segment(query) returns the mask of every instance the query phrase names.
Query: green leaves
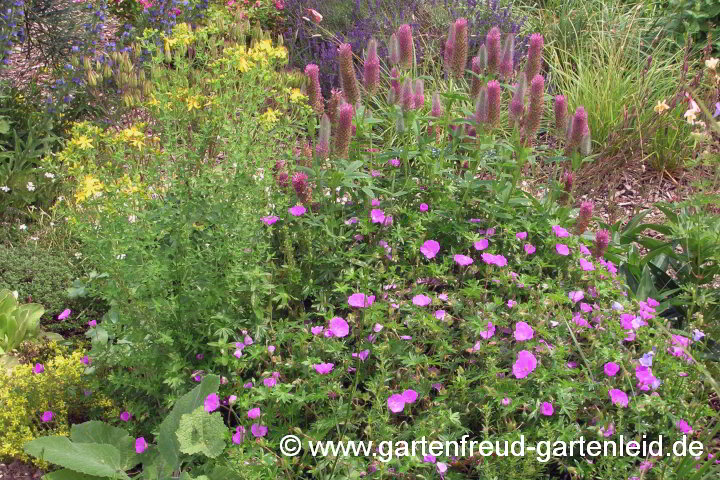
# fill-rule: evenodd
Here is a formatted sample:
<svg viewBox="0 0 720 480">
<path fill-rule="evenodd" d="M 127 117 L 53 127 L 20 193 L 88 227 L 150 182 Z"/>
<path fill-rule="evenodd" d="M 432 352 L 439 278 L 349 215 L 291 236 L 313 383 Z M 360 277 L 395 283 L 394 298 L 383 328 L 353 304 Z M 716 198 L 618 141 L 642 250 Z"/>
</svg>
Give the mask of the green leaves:
<svg viewBox="0 0 720 480">
<path fill-rule="evenodd" d="M 220 378 L 215 375 L 209 375 L 203 378 L 202 382 L 191 391 L 179 399 L 171 412 L 165 419 L 160 426 L 160 432 L 158 438 L 158 450 L 166 462 L 176 468 L 180 462 L 181 447 L 176 432 L 180 426 L 181 417 L 186 414 L 190 414 L 199 407 L 203 406 L 205 398 L 212 393 L 216 393 L 220 383 Z"/>
<path fill-rule="evenodd" d="M 25 445 L 25 452 L 37 458 L 83 474 L 112 479 L 130 479 L 128 475 L 124 473 L 125 466 L 119 449 L 112 445 L 106 444 L 84 443 L 76 443 L 65 437 L 54 436 L 38 438 Z"/>
<path fill-rule="evenodd" d="M 224 437 L 228 431 L 223 421 L 222 416 L 218 413 L 211 414 L 204 411 L 203 407 L 198 407 L 191 413 L 185 414 L 181 416 L 177 432 L 176 433 L 181 452 L 190 455 L 199 453 L 211 458 L 215 458 L 223 452 L 225 447 Z"/>
<path fill-rule="evenodd" d="M 5 353 L 15 348 L 26 339 L 35 337 L 39 332 L 39 326 L 40 318 L 44 312 L 44 306 L 34 303 L 19 305 L 13 293 L 8 290 L 0 290 L 0 354 Z"/>
</svg>

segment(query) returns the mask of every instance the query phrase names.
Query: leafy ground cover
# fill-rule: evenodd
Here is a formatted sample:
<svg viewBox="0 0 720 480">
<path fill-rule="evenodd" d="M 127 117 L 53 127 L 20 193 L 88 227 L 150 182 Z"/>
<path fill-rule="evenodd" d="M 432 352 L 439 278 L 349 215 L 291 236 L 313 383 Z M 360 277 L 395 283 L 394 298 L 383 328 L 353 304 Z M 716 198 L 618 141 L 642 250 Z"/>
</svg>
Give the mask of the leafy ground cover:
<svg viewBox="0 0 720 480">
<path fill-rule="evenodd" d="M 418 11 L 415 24 L 372 26 L 381 43 L 341 44 L 332 58 L 289 69 L 300 53 L 282 29 L 285 2 L 212 5 L 203 24 L 196 16 L 146 29 L 152 11 L 169 12 L 170 4 L 116 6 L 114 11 L 137 23 L 139 33 L 103 67 L 90 65 L 84 75 L 118 83 L 136 108 L 111 128 L 90 120 L 72 123 L 61 149 L 36 159 L 32 174 L 48 184 L 50 208 L 26 199 L 28 216 L 10 220 L 2 280 L 19 293 L 0 298 L 0 344 L 18 366 L 0 371 L 1 392 L 12 407 L 0 420 L 9 435 L 1 445 L 1 456 L 36 463 L 50 479 L 83 478 L 606 478 L 711 479 L 719 473 L 718 290 L 713 288 L 720 266 L 720 225 L 710 209 L 717 177 L 697 188 L 707 194 L 676 205 L 658 205 L 664 221 L 649 217 L 649 209 L 618 222 L 600 214 L 607 204 L 582 186 L 591 166 L 607 166 L 644 125 L 678 126 L 681 136 L 660 146 L 643 137 L 632 151 L 668 152 L 713 166 L 718 124 L 714 117 L 719 66 L 708 51 L 676 50 L 664 42 L 650 51 L 641 27 L 636 38 L 614 36 L 613 30 L 636 20 L 632 8 L 590 6 L 584 20 L 589 37 L 573 34 L 575 27 L 527 18 L 525 25 L 549 28 L 514 32 L 482 23 L 504 11 L 497 5 L 451 5 L 435 18 Z M 405 455 L 401 441 L 462 439 L 479 441 L 604 440 L 697 440 L 704 446 L 698 455 L 587 456 L 557 452 L 540 462 L 535 456 Z M 309 441 L 394 441 L 395 449 L 364 456 L 311 456 Z M 65 279 L 48 278 L 28 260 L 47 247 L 69 259 L 52 265 Z M 625 75 L 627 97 L 589 84 L 614 67 Z M 297 457 L 281 456 L 281 438 L 297 434 L 304 449 Z M 322 63 L 333 64 L 343 89 L 323 90 Z M 63 332 L 67 340 L 48 344 L 31 337 L 45 328 Z M 620 112 L 651 110 L 626 117 L 624 142 L 614 141 Z M 309 6 L 304 21 L 321 28 L 326 13 Z M 52 320 L 35 321 L 43 315 L 29 301 L 49 304 Z M 2 193 L 24 195 L 23 182 Z M 676 169 L 664 163 L 657 170 L 661 177 Z"/>
</svg>

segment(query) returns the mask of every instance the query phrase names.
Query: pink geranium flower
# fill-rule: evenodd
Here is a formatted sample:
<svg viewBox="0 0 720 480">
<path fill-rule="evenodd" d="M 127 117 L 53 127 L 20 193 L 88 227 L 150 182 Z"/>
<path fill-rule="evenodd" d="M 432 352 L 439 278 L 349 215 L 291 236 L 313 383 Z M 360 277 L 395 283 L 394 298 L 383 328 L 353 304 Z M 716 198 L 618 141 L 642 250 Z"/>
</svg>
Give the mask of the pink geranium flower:
<svg viewBox="0 0 720 480">
<path fill-rule="evenodd" d="M 144 438 L 145 437 L 138 437 L 135 442 L 135 449 L 137 454 L 142 454 L 148 447 L 148 446 Z"/>
<path fill-rule="evenodd" d="M 467 256 L 459 254 L 456 254 L 454 257 L 455 262 L 461 266 L 465 266 L 469 265 L 473 263 L 473 259 Z"/>
<path fill-rule="evenodd" d="M 252 424 L 251 429 L 252 434 L 257 438 L 258 437 L 264 437 L 268 432 L 268 427 L 263 425 L 256 424 Z"/>
<path fill-rule="evenodd" d="M 421 203 L 419 207 L 420 211 L 425 212 L 426 212 L 430 209 L 429 208 L 428 204 L 424 203 Z"/>
<path fill-rule="evenodd" d="M 341 338 L 347 336 L 349 332 L 349 326 L 347 322 L 343 318 L 339 317 L 333 317 L 330 321 L 329 325 L 329 329 L 335 337 Z"/>
<path fill-rule="evenodd" d="M 612 389 L 608 392 L 612 403 L 615 405 L 619 405 L 622 407 L 627 407 L 629 403 L 629 399 L 626 393 L 621 390 L 617 389 Z"/>
<path fill-rule="evenodd" d="M 486 330 L 480 332 L 480 334 L 481 338 L 486 339 L 486 340 L 493 337 L 496 329 L 492 322 L 488 322 Z"/>
<path fill-rule="evenodd" d="M 535 253 L 536 249 L 532 244 L 525 244 L 524 247 L 526 254 L 531 255 L 534 253 Z"/>
<path fill-rule="evenodd" d="M 479 251 L 485 250 L 489 245 L 489 240 L 484 238 L 474 243 L 474 248 Z"/>
<path fill-rule="evenodd" d="M 424 242 L 420 249 L 421 252 L 426 258 L 430 259 L 434 258 L 439 251 L 440 247 L 439 243 L 434 240 L 429 240 Z"/>
<path fill-rule="evenodd" d="M 41 420 L 44 422 L 49 422 L 53 419 L 54 413 L 51 411 L 46 411 L 42 413 Z"/>
<path fill-rule="evenodd" d="M 618 372 L 620 368 L 619 365 L 614 362 L 607 362 L 604 366 L 604 371 L 607 376 L 615 376 Z"/>
<path fill-rule="evenodd" d="M 589 261 L 583 258 L 579 258 L 579 263 L 583 271 L 593 271 L 595 270 L 595 266 Z"/>
<path fill-rule="evenodd" d="M 383 223 L 385 220 L 385 215 L 383 210 L 379 209 L 372 209 L 370 213 L 371 222 L 374 223 Z"/>
<path fill-rule="evenodd" d="M 517 354 L 516 361 L 513 366 L 513 373 L 517 379 L 521 379 L 526 377 L 533 371 L 534 371 L 537 365 L 537 360 L 533 354 L 527 350 L 523 350 Z"/>
<path fill-rule="evenodd" d="M 348 303 L 351 307 L 360 308 L 364 308 L 372 305 L 375 299 L 375 295 L 367 296 L 362 293 L 355 293 L 348 297 Z"/>
<path fill-rule="evenodd" d="M 70 309 L 66 309 L 58 316 L 58 320 L 64 320 L 70 317 L 71 311 Z"/>
<path fill-rule="evenodd" d="M 120 414 L 120 419 L 125 422 L 127 422 L 131 419 L 132 415 L 129 412 L 125 411 Z"/>
<path fill-rule="evenodd" d="M 558 225 L 556 225 L 552 227 L 552 229 L 553 233 L 559 238 L 565 238 L 570 236 L 569 232 L 564 228 Z"/>
<path fill-rule="evenodd" d="M 218 396 L 216 393 L 210 393 L 206 398 L 204 402 L 204 410 L 207 412 L 211 412 L 219 408 L 220 404 Z"/>
<path fill-rule="evenodd" d="M 693 429 L 692 428 L 685 420 L 681 419 L 680 419 L 675 424 L 678 429 L 679 430 L 684 434 L 689 434 L 693 433 Z"/>
<path fill-rule="evenodd" d="M 403 399 L 406 403 L 413 403 L 417 400 L 418 395 L 416 391 L 411 389 L 407 389 L 401 394 Z"/>
<path fill-rule="evenodd" d="M 256 419 L 260 417 L 261 415 L 261 411 L 259 407 L 256 407 L 249 410 L 248 410 L 247 414 L 249 419 Z"/>
<path fill-rule="evenodd" d="M 394 413 L 398 413 L 403 411 L 405 404 L 405 400 L 403 396 L 399 394 L 393 394 L 388 398 L 387 402 L 389 410 Z"/>
<path fill-rule="evenodd" d="M 516 238 L 519 240 L 524 240 L 526 239 L 528 235 L 527 232 L 520 232 L 516 233 Z"/>
<path fill-rule="evenodd" d="M 576 291 L 573 291 L 569 292 L 568 296 L 570 300 L 574 303 L 576 303 L 584 299 L 584 292 L 580 290 Z"/>
<path fill-rule="evenodd" d="M 432 300 L 431 299 L 431 298 L 423 294 L 418 294 L 413 297 L 412 302 L 414 305 L 419 306 L 426 306 L 430 304 Z"/>
<path fill-rule="evenodd" d="M 279 218 L 280 217 L 274 216 L 266 216 L 261 218 L 262 222 L 269 226 L 277 222 Z"/>
<path fill-rule="evenodd" d="M 320 363 L 322 364 L 317 364 L 313 365 L 313 367 L 316 371 L 318 373 L 323 375 L 328 374 L 332 371 L 334 367 L 334 363 Z"/>
<path fill-rule="evenodd" d="M 306 213 L 307 209 L 302 205 L 297 205 L 288 209 L 288 212 L 292 215 L 298 217 L 296 216 L 301 216 Z"/>
<path fill-rule="evenodd" d="M 436 319 L 441 320 L 445 319 L 446 313 L 444 310 L 440 309 L 436 311 L 435 311 L 434 315 Z"/>
<path fill-rule="evenodd" d="M 546 416 L 552 416 L 554 412 L 554 408 L 551 402 L 543 402 L 542 406 L 541 407 L 541 413 Z"/>
<path fill-rule="evenodd" d="M 529 340 L 533 338 L 534 332 L 532 328 L 525 322 L 519 322 L 515 324 L 514 336 L 515 340 L 520 341 L 525 341 Z"/>
<path fill-rule="evenodd" d="M 44 372 L 45 370 L 44 365 L 40 363 L 36 363 L 34 367 L 33 368 L 33 373 L 35 374 L 39 374 Z"/>
<path fill-rule="evenodd" d="M 563 244 L 556 244 L 556 249 L 557 253 L 563 256 L 565 256 L 569 255 L 569 248 L 567 245 Z"/>
</svg>

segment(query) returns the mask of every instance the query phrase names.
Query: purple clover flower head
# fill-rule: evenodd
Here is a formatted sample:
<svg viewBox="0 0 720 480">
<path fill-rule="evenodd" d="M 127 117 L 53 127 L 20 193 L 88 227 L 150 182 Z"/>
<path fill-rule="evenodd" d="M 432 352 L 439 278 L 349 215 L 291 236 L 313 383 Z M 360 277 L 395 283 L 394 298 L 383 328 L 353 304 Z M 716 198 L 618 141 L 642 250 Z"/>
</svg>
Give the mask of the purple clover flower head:
<svg viewBox="0 0 720 480">
<path fill-rule="evenodd" d="M 336 138 L 336 147 L 338 155 L 342 158 L 347 158 L 349 153 L 349 147 L 353 130 L 352 125 L 352 119 L 354 115 L 354 107 L 349 103 L 344 103 L 338 109 L 338 124 Z"/>
<path fill-rule="evenodd" d="M 593 252 L 594 258 L 602 258 L 606 251 L 609 244 L 610 238 L 610 232 L 604 229 L 597 232 L 595 238 L 595 247 Z"/>
<path fill-rule="evenodd" d="M 307 91 L 308 95 L 308 102 L 318 116 L 322 116 L 324 112 L 324 101 L 322 95 L 319 74 L 319 67 L 315 64 L 310 63 L 305 68 L 305 72 L 308 82 L 308 87 Z"/>
<path fill-rule="evenodd" d="M 500 115 L 502 91 L 500 83 L 496 80 L 490 80 L 487 85 L 487 123 L 491 125 L 496 123 L 499 119 Z"/>
<path fill-rule="evenodd" d="M 377 54 L 377 43 L 375 39 L 371 39 L 368 43 L 367 54 L 364 63 L 363 79 L 365 88 L 369 93 L 374 94 L 377 90 L 380 77 L 380 67 L 379 58 Z"/>
<path fill-rule="evenodd" d="M 403 111 L 407 112 L 414 108 L 414 97 L 413 93 L 412 82 L 410 78 L 406 78 L 402 85 L 401 92 L 401 104 Z"/>
<path fill-rule="evenodd" d="M 456 79 L 461 79 L 464 75 L 467 63 L 468 49 L 468 23 L 466 18 L 458 18 L 454 24 L 454 47 L 452 51 L 451 72 Z"/>
<path fill-rule="evenodd" d="M 569 131 L 565 151 L 565 156 L 569 156 L 580 147 L 583 137 L 589 134 L 588 119 L 588 115 L 583 106 L 578 106 L 570 123 Z"/>
<path fill-rule="evenodd" d="M 527 78 L 533 78 L 540 73 L 542 67 L 544 42 L 544 38 L 540 33 L 535 33 L 530 35 L 529 42 L 528 58 L 525 71 Z"/>
<path fill-rule="evenodd" d="M 432 97 L 432 105 L 430 115 L 436 118 L 442 117 L 443 113 L 443 107 L 439 93 L 434 93 Z M 398 165 L 393 166 L 399 166 L 399 159 L 398 161 Z"/>
<path fill-rule="evenodd" d="M 487 47 L 487 52 L 488 60 L 487 64 L 489 73 L 493 74 L 497 72 L 502 58 L 501 33 L 500 29 L 497 27 L 492 27 L 487 34 L 485 44 Z"/>
<path fill-rule="evenodd" d="M 399 56 L 399 64 L 401 68 L 410 69 L 413 63 L 413 44 L 412 29 L 409 24 L 403 24 L 398 28 L 396 36 L 398 44 Z"/>
<path fill-rule="evenodd" d="M 416 79 L 414 87 L 413 98 L 414 105 L 413 106 L 414 109 L 420 109 L 424 106 L 425 102 L 424 89 L 424 83 L 423 79 Z"/>
<path fill-rule="evenodd" d="M 566 97 L 562 95 L 558 95 L 554 97 L 554 110 L 555 120 L 556 134 L 564 138 L 568 125 L 568 103 Z"/>
<path fill-rule="evenodd" d="M 508 79 L 512 76 L 514 69 L 514 59 L 515 37 L 514 33 L 508 33 L 505 38 L 505 41 L 503 47 L 502 57 L 499 70 L 501 75 Z"/>
<path fill-rule="evenodd" d="M 452 64 L 454 56 L 454 52 L 456 43 L 456 38 L 455 23 L 453 22 L 449 28 L 448 34 L 446 38 L 444 52 L 444 65 L 447 72 L 452 72 Z"/>
<path fill-rule="evenodd" d="M 532 138 L 539 127 L 541 122 L 544 110 L 544 95 L 545 81 L 541 74 L 537 74 L 532 79 L 530 85 L 530 99 L 527 119 L 525 127 L 526 128 L 525 137 Z"/>
</svg>

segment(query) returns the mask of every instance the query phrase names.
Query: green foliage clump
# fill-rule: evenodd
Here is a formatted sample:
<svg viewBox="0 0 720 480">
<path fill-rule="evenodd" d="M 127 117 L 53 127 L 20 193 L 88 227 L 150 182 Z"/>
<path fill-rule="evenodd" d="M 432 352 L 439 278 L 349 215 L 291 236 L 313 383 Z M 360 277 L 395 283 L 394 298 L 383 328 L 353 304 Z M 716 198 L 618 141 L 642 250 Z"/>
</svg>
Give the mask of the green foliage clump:
<svg viewBox="0 0 720 480">
<path fill-rule="evenodd" d="M 226 436 L 227 430 L 220 413 L 214 413 L 210 414 L 205 411 L 203 407 L 199 407 L 192 412 L 181 416 L 179 425 L 176 434 L 180 447 L 181 452 L 189 455 L 202 454 L 210 458 L 216 458 L 224 451 L 226 444 L 224 437 Z"/>
<path fill-rule="evenodd" d="M 25 443 L 43 435 L 66 435 L 72 423 L 76 423 L 95 415 L 108 415 L 113 417 L 117 414 L 108 398 L 101 393 L 88 391 L 90 386 L 82 359 L 84 352 L 76 351 L 71 354 L 54 344 L 50 344 L 50 350 L 55 355 L 44 363 L 44 372 L 34 374 L 34 365 L 30 364 L 17 365 L 10 372 L 0 368 L 0 403 L 3 407 L 0 411 L 0 429 L 3 433 L 0 443 L 0 460 L 14 459 L 29 460 L 23 449 Z M 52 421 L 42 423 L 41 416 L 46 411 L 53 412 Z"/>
</svg>

